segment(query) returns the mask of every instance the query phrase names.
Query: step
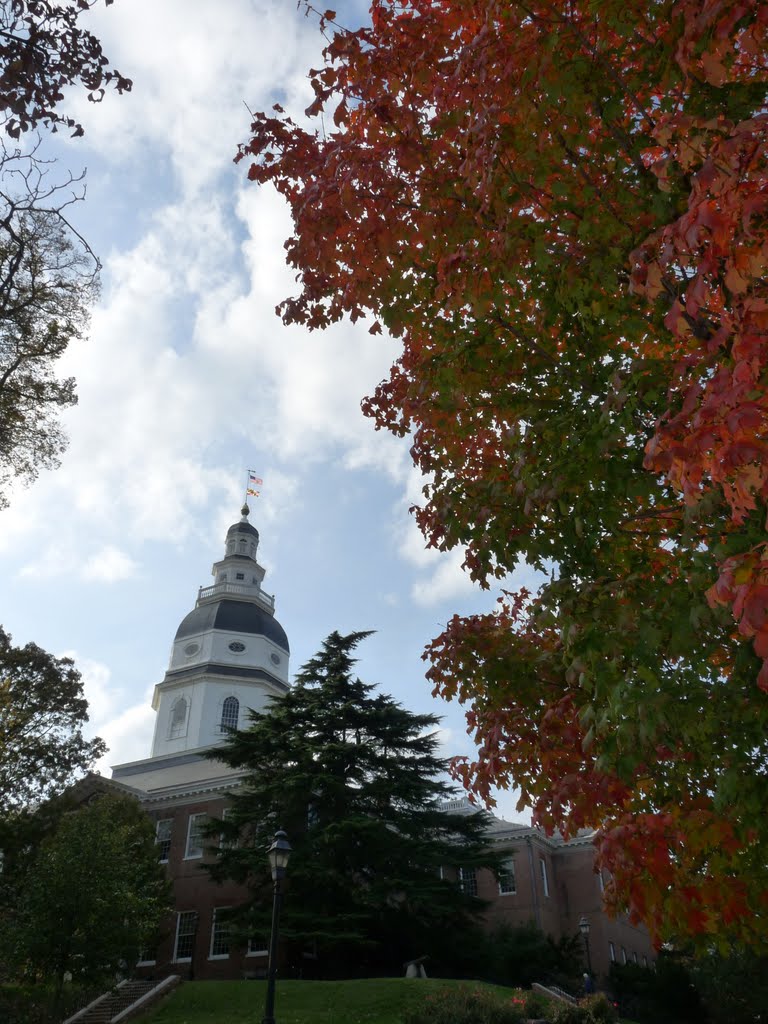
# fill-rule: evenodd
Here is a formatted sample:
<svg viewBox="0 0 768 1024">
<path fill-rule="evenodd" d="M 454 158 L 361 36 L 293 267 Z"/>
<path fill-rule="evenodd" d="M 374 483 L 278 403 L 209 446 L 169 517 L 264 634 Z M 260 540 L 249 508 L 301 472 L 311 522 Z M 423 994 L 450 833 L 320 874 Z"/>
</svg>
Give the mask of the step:
<svg viewBox="0 0 768 1024">
<path fill-rule="evenodd" d="M 64 1024 L 117 1024 L 131 1016 L 134 1011 L 153 1002 L 180 982 L 178 975 L 172 975 L 160 981 L 136 980 L 121 982 L 116 988 L 105 993 L 68 1019 Z"/>
</svg>

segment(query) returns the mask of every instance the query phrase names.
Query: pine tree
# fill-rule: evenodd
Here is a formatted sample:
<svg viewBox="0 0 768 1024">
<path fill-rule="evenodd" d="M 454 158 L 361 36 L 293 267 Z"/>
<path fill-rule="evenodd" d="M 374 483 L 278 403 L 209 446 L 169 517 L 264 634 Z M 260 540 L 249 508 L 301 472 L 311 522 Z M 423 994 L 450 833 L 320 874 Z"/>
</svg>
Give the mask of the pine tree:
<svg viewBox="0 0 768 1024">
<path fill-rule="evenodd" d="M 320 974 L 399 972 L 405 959 L 426 954 L 445 964 L 452 946 L 465 939 L 485 904 L 456 883 L 456 868 L 499 867 L 485 836 L 485 814 L 448 814 L 439 807 L 453 792 L 445 779 L 446 761 L 438 756 L 437 716 L 414 714 L 354 676 L 352 651 L 369 633 L 359 632 L 344 636 L 334 631 L 298 675 L 293 689 L 263 713 L 251 712 L 249 729 L 234 732 L 219 758 L 244 772 L 243 784 L 232 794 L 232 808 L 212 829 L 224 837 L 211 870 L 215 878 L 233 878 L 248 885 L 254 898 L 238 915 L 242 935 L 267 934 L 272 888 L 266 852 L 276 830 L 284 827 L 293 846 L 280 930 L 292 958 L 315 952 Z"/>
</svg>

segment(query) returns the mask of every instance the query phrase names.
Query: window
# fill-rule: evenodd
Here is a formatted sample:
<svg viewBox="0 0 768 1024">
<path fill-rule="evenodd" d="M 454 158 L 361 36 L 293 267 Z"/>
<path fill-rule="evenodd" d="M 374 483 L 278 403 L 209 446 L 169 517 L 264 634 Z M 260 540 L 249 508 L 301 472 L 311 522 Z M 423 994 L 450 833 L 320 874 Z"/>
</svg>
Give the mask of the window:
<svg viewBox="0 0 768 1024">
<path fill-rule="evenodd" d="M 211 939 L 209 959 L 221 959 L 229 957 L 230 947 L 230 923 L 226 916 L 226 909 L 218 908 L 213 910 L 213 923 L 211 935 Z"/>
<path fill-rule="evenodd" d="M 636 964 L 638 964 L 638 956 L 636 952 L 633 952 L 632 956 L 633 958 L 633 962 Z"/>
<path fill-rule="evenodd" d="M 603 874 L 601 869 L 598 873 L 598 878 L 599 890 L 601 894 L 605 892 L 605 884 Z"/>
<path fill-rule="evenodd" d="M 228 839 L 225 834 L 220 833 L 219 840 L 220 849 L 231 849 L 237 847 L 237 839 Z M 227 822 L 230 818 L 232 814 L 232 807 L 227 807 L 222 812 L 221 818 L 223 822 Z"/>
<path fill-rule="evenodd" d="M 203 846 L 205 839 L 203 829 L 208 816 L 205 813 L 191 814 L 189 818 L 187 840 L 185 854 L 185 859 L 189 859 L 202 857 L 204 851 Z"/>
<path fill-rule="evenodd" d="M 499 893 L 503 895 L 512 894 L 516 894 L 516 885 L 515 862 L 511 858 L 503 862 L 501 871 L 499 873 L 498 877 Z"/>
<path fill-rule="evenodd" d="M 169 738 L 174 739 L 186 735 L 188 704 L 187 700 L 183 697 L 179 697 L 173 704 L 171 711 L 169 730 Z"/>
<path fill-rule="evenodd" d="M 268 943 L 266 937 L 261 935 L 249 937 L 247 948 L 247 956 L 268 956 Z"/>
<path fill-rule="evenodd" d="M 166 819 L 157 821 L 156 828 L 156 843 L 158 847 L 158 860 L 163 863 L 168 862 L 171 843 L 172 819 Z"/>
<path fill-rule="evenodd" d="M 232 730 L 237 729 L 239 717 L 239 701 L 236 697 L 230 696 L 224 700 L 222 707 L 222 713 L 220 727 L 220 731 L 224 732 L 228 730 Z"/>
<path fill-rule="evenodd" d="M 244 581 L 245 577 L 245 573 L 236 573 L 236 580 L 239 581 Z"/>
<path fill-rule="evenodd" d="M 545 859 L 541 856 L 539 860 L 542 882 L 544 896 L 548 898 L 550 894 L 549 889 L 547 867 Z"/>
<path fill-rule="evenodd" d="M 643 963 L 643 967 L 647 968 L 648 967 L 648 963 L 647 956 L 643 955 L 642 959 Z"/>
<path fill-rule="evenodd" d="M 459 876 L 459 886 L 462 892 L 471 896 L 477 896 L 477 880 L 475 868 L 460 867 L 458 872 Z"/>
<path fill-rule="evenodd" d="M 615 947 L 613 942 L 609 942 L 609 955 L 611 963 L 615 963 L 616 961 Z"/>
<path fill-rule="evenodd" d="M 173 962 L 191 961 L 197 930 L 198 913 L 194 911 L 187 911 L 177 913 L 177 928 Z"/>
<path fill-rule="evenodd" d="M 627 957 L 626 950 L 623 946 L 621 949 L 622 961 L 622 963 L 625 964 L 627 963 Z"/>
</svg>

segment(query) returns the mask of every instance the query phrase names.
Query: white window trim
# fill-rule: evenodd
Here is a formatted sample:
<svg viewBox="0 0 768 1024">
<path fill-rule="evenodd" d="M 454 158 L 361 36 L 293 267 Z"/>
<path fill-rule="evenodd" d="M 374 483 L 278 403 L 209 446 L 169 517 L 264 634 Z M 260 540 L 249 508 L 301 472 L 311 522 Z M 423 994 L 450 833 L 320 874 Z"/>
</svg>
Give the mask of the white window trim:
<svg viewBox="0 0 768 1024">
<path fill-rule="evenodd" d="M 167 852 L 165 857 L 160 857 L 158 862 L 164 864 L 168 863 L 172 839 L 172 828 L 173 818 L 169 819 L 158 819 L 156 823 L 155 843 L 159 846 L 161 842 L 168 842 L 169 844 Z M 159 835 L 159 826 L 167 822 L 170 824 L 169 835 L 167 840 L 160 840 Z"/>
<path fill-rule="evenodd" d="M 517 895 L 515 859 L 514 857 L 506 859 L 503 863 L 503 868 L 507 868 L 506 872 L 503 870 L 500 875 L 506 874 L 511 875 L 512 888 L 505 890 L 502 889 L 502 885 L 501 876 L 498 880 L 498 888 L 500 896 L 504 896 Z"/>
<path fill-rule="evenodd" d="M 191 699 L 187 694 L 183 693 L 177 695 L 170 708 L 168 721 L 167 740 L 175 740 L 185 738 L 188 733 L 191 705 Z M 184 721 L 177 726 L 175 732 L 174 723 L 174 711 L 180 700 L 184 700 L 186 705 Z"/>
<path fill-rule="evenodd" d="M 223 833 L 219 833 L 219 846 L 220 850 L 233 849 L 237 847 L 237 840 L 230 842 L 227 841 Z M 233 808 L 231 807 L 227 807 L 222 810 L 221 818 L 222 822 L 226 822 L 229 817 L 231 816 Z"/>
<path fill-rule="evenodd" d="M 174 953 L 172 963 L 192 963 L 193 955 L 179 958 L 177 955 L 180 929 L 181 919 L 183 915 L 196 912 L 190 911 L 177 911 L 177 920 L 176 933 L 174 943 Z M 193 953 L 195 944 L 197 927 L 195 930 L 192 934 L 193 936 Z"/>
<path fill-rule="evenodd" d="M 459 867 L 458 872 L 459 887 L 462 893 L 476 898 L 478 895 L 478 885 L 477 872 L 476 868 L 470 867 Z"/>
<path fill-rule="evenodd" d="M 186 842 L 184 860 L 201 859 L 204 854 L 204 848 L 200 846 L 200 852 L 196 853 L 190 853 L 190 842 L 192 835 L 193 826 L 196 819 L 209 817 L 205 812 L 190 814 L 188 821 L 188 825 Z"/>
<path fill-rule="evenodd" d="M 218 725 L 217 727 L 219 734 L 226 735 L 239 728 L 241 720 L 241 702 L 239 698 L 236 694 L 230 693 L 219 701 L 218 710 Z M 224 712 L 224 704 L 230 699 L 237 701 L 237 719 L 234 726 L 227 725 L 223 722 Z"/>
<path fill-rule="evenodd" d="M 246 953 L 246 957 L 267 956 L 270 954 L 268 948 L 258 949 L 252 949 L 252 940 L 249 938 Z"/>
<path fill-rule="evenodd" d="M 157 961 L 155 958 L 150 960 L 139 960 L 135 963 L 137 967 L 152 966 L 156 965 Z"/>
<path fill-rule="evenodd" d="M 614 943 L 611 941 L 609 941 L 609 954 L 610 962 L 614 963 L 616 962 L 615 947 Z"/>
<path fill-rule="evenodd" d="M 542 881 L 543 893 L 545 898 L 550 898 L 550 893 L 546 860 L 541 854 L 539 858 L 540 866 L 540 872 Z"/>
<path fill-rule="evenodd" d="M 218 912 L 231 909 L 227 907 L 225 908 L 213 908 L 209 947 L 208 960 L 211 961 L 225 960 L 230 958 L 230 952 L 215 954 L 213 952 L 214 943 L 216 936 L 216 925 Z M 231 935 L 230 940 L 231 943 Z"/>
</svg>

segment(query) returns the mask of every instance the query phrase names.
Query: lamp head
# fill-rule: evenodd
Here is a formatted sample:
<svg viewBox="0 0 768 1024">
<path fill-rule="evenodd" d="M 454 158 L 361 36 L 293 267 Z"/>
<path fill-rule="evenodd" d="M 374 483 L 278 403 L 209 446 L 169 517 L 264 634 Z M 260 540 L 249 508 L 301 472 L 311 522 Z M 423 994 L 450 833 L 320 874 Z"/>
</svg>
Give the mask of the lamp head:
<svg viewBox="0 0 768 1024">
<path fill-rule="evenodd" d="M 275 834 L 273 842 L 268 850 L 268 857 L 270 865 L 272 878 L 275 881 L 284 877 L 286 872 L 287 866 L 292 849 L 287 839 L 286 833 L 282 830 L 278 830 Z"/>
<path fill-rule="evenodd" d="M 590 925 L 589 921 L 586 916 L 582 916 L 579 921 L 578 925 L 582 935 L 586 938 L 589 934 L 590 930 Z"/>
</svg>

